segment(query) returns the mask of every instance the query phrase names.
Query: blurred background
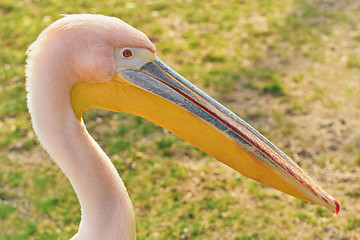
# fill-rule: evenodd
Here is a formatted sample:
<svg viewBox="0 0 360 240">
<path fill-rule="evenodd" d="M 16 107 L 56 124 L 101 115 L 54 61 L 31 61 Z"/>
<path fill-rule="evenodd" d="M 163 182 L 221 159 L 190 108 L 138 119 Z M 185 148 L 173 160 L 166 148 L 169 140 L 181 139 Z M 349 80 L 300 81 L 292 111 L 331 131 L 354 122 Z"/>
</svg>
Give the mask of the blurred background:
<svg viewBox="0 0 360 240">
<path fill-rule="evenodd" d="M 328 210 L 283 194 L 238 174 L 167 131 L 142 118 L 125 113 L 113 113 L 101 110 L 90 110 L 85 113 L 84 119 L 89 131 L 112 159 L 127 187 L 135 208 L 137 220 L 137 239 L 231 239 L 238 240 L 273 239 L 360 239 L 360 1 L 344 0 L 238 0 L 166 1 L 160 0 L 142 1 L 28 0 L 22 1 L 0 0 L 0 239 L 32 239 L 36 240 L 67 239 L 76 233 L 80 219 L 80 208 L 75 194 L 66 178 L 38 143 L 32 129 L 25 98 L 24 71 L 27 48 L 44 28 L 64 14 L 77 13 L 98 13 L 118 17 L 147 34 L 157 48 L 157 56 L 256 128 L 297 162 L 332 195 L 338 199 L 342 208 L 338 216 L 334 217 Z"/>
</svg>

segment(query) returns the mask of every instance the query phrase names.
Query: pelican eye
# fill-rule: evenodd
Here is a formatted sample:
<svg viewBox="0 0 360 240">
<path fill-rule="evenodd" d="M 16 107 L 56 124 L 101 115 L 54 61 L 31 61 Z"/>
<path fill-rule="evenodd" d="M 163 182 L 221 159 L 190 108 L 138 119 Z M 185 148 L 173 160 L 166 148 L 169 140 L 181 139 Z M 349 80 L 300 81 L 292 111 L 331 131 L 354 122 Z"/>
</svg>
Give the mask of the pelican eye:
<svg viewBox="0 0 360 240">
<path fill-rule="evenodd" d="M 124 58 L 128 58 L 132 56 L 133 54 L 131 50 L 129 49 L 125 49 L 122 54 Z"/>
</svg>

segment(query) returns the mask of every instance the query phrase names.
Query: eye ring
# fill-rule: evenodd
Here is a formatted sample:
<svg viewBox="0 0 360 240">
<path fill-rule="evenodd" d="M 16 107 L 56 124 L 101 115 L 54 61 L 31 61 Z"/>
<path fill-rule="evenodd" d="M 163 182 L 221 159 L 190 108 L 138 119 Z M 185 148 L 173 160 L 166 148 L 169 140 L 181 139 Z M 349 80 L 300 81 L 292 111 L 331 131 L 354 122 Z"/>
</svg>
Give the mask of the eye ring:
<svg viewBox="0 0 360 240">
<path fill-rule="evenodd" d="M 127 49 L 123 50 L 122 54 L 124 58 L 131 58 L 129 57 L 133 56 L 133 54 L 131 50 L 130 49 Z"/>
</svg>

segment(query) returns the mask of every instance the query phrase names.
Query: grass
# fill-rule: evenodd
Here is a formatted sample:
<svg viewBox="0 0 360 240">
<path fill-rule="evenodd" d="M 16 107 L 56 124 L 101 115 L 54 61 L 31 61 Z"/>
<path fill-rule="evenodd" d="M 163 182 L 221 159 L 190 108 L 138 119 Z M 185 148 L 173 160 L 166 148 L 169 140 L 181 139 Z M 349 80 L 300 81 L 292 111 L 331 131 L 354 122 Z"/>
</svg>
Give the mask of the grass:
<svg viewBox="0 0 360 240">
<path fill-rule="evenodd" d="M 99 1 L 67 0 L 63 1 L 45 0 L 17 1 L 1 0 L 0 8 L 0 239 L 28 239 L 33 240 L 66 239 L 76 233 L 80 220 L 80 206 L 69 182 L 40 146 L 32 129 L 26 105 L 24 79 L 25 51 L 43 29 L 65 13 L 100 13 L 119 17 L 147 34 L 156 46 L 158 56 L 179 72 L 257 128 L 300 164 L 333 195 L 338 198 L 344 207 L 336 219 L 325 209 L 285 195 L 241 176 L 162 128 L 141 118 L 125 113 L 112 113 L 101 110 L 90 110 L 85 113 L 84 120 L 89 131 L 110 157 L 125 183 L 135 207 L 137 219 L 137 239 L 340 239 L 359 239 L 359 177 L 360 172 L 359 135 L 360 90 L 359 85 L 360 66 L 359 61 L 359 11 L 351 1 L 285 0 L 202 1 Z"/>
<path fill-rule="evenodd" d="M 349 68 L 360 68 L 360 59 L 355 57 L 350 57 L 347 61 L 346 67 L 347 66 Z"/>
<path fill-rule="evenodd" d="M 354 162 L 358 165 L 360 165 L 360 154 L 359 154 L 355 157 Z"/>
<path fill-rule="evenodd" d="M 15 208 L 13 206 L 9 205 L 1 205 L 0 208 L 0 218 L 4 219 L 8 217 L 9 215 L 15 211 Z"/>
</svg>

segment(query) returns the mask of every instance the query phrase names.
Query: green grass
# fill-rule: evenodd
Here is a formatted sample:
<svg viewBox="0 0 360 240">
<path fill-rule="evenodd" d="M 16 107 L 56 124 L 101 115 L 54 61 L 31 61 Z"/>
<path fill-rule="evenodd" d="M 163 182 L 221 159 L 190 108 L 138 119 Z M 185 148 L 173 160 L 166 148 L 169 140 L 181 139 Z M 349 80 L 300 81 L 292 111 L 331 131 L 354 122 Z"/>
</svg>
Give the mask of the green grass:
<svg viewBox="0 0 360 240">
<path fill-rule="evenodd" d="M 360 165 L 360 154 L 359 154 L 355 157 L 354 162 L 358 165 Z"/>
<path fill-rule="evenodd" d="M 360 59 L 355 57 L 350 57 L 347 61 L 346 66 L 349 68 L 360 68 Z"/>
<path fill-rule="evenodd" d="M 26 50 L 44 28 L 65 13 L 99 13 L 119 17 L 147 34 L 157 47 L 157 55 L 176 70 L 256 127 L 304 168 L 345 206 L 335 219 L 326 209 L 280 193 L 234 172 L 192 146 L 147 120 L 125 113 L 112 113 L 101 110 L 90 110 L 85 113 L 84 120 L 90 133 L 111 158 L 127 187 L 135 208 L 138 240 L 150 239 L 247 239 L 353 239 L 359 236 L 359 190 L 360 159 L 358 150 L 360 145 L 359 119 L 360 103 L 359 75 L 360 61 L 358 57 L 359 35 L 358 17 L 360 12 L 351 1 L 290 0 L 196 1 L 99 1 L 67 0 L 63 1 L 45 0 L 17 1 L 1 0 L 0 6 L 0 240 L 27 239 L 33 240 L 66 239 L 76 233 L 80 220 L 80 206 L 70 183 L 41 147 L 32 129 L 26 105 L 24 71 Z"/>
<path fill-rule="evenodd" d="M 348 230 L 352 230 L 357 229 L 360 227 L 360 218 L 358 216 L 351 214 L 353 215 L 348 216 L 347 219 L 347 223 L 346 227 Z"/>
<path fill-rule="evenodd" d="M 15 208 L 13 206 L 9 205 L 0 205 L 0 218 L 4 219 L 9 216 L 9 215 L 15 211 Z"/>
</svg>

